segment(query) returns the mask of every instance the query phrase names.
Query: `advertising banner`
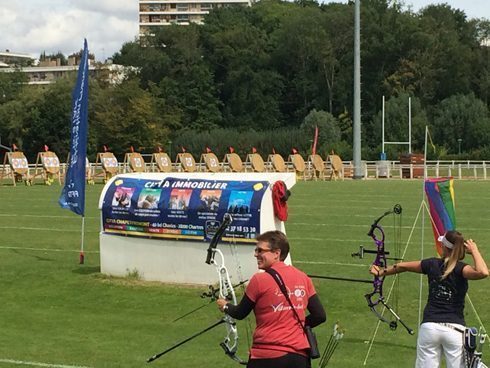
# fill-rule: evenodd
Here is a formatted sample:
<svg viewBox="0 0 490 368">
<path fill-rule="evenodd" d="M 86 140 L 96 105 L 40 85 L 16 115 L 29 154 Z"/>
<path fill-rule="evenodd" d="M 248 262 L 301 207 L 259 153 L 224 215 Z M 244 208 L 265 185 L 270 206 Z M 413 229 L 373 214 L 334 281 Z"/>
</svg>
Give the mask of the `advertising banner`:
<svg viewBox="0 0 490 368">
<path fill-rule="evenodd" d="M 103 231 L 106 233 L 144 237 L 209 241 L 220 224 L 225 213 L 231 214 L 233 220 L 223 236 L 223 241 L 235 241 L 239 243 L 253 243 L 260 232 L 260 210 L 262 198 L 269 183 L 265 181 L 242 181 L 167 178 L 160 180 L 121 177 L 111 183 L 105 194 L 102 209 Z"/>
</svg>

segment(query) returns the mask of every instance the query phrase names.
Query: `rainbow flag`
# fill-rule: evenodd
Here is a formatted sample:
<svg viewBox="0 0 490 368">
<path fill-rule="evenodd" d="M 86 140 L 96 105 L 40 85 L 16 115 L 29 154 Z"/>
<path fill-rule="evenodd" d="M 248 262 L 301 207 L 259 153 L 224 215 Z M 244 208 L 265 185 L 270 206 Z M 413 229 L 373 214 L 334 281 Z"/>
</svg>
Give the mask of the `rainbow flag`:
<svg viewBox="0 0 490 368">
<path fill-rule="evenodd" d="M 426 179 L 425 184 L 425 191 L 428 203 L 434 237 L 435 239 L 436 249 L 439 255 L 442 255 L 442 244 L 438 241 L 438 237 L 445 234 L 446 231 L 451 230 L 455 230 L 456 226 L 453 178 L 444 178 Z"/>
</svg>

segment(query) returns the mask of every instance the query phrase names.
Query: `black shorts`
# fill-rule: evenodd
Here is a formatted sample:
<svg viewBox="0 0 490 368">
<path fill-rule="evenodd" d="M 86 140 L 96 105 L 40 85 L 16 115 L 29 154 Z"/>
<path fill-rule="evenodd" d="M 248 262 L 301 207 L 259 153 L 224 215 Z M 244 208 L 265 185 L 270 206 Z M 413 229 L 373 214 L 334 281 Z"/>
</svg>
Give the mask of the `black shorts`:
<svg viewBox="0 0 490 368">
<path fill-rule="evenodd" d="M 247 368 L 311 368 L 311 363 L 309 358 L 298 354 L 288 353 L 280 357 L 268 359 L 250 359 L 247 365 Z"/>
</svg>

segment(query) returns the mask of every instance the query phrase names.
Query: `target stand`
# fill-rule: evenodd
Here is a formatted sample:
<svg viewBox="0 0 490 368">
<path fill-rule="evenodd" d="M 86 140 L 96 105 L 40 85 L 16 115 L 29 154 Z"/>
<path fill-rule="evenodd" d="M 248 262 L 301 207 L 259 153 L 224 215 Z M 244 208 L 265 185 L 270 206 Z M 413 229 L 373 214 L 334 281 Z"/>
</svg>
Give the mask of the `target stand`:
<svg viewBox="0 0 490 368">
<path fill-rule="evenodd" d="M 28 162 L 23 152 L 16 151 L 14 152 L 7 152 L 4 157 L 4 161 L 2 169 L 0 176 L 0 179 L 6 178 L 11 179 L 14 187 L 19 182 L 24 182 L 27 186 L 32 184 L 31 178 L 29 174 L 29 169 Z"/>
<path fill-rule="evenodd" d="M 126 153 L 125 156 L 123 165 L 124 169 L 124 172 L 138 172 L 136 173 L 146 172 L 146 165 L 141 153 L 136 152 L 132 152 L 130 153 Z"/>
<path fill-rule="evenodd" d="M 60 162 L 58 156 L 54 152 L 50 151 L 43 152 L 38 153 L 34 169 L 34 173 L 31 178 L 32 180 L 38 177 L 42 178 L 45 185 L 52 185 L 56 179 L 61 186 L 61 175 Z"/>
<path fill-rule="evenodd" d="M 93 178 L 95 181 L 95 178 L 102 178 L 105 184 L 109 179 L 118 174 L 119 163 L 116 158 L 112 152 L 101 152 L 97 154 L 94 171 Z M 101 171 L 97 172 L 97 171 L 100 166 Z"/>
<path fill-rule="evenodd" d="M 210 172 L 218 172 L 222 171 L 222 167 L 217 157 L 214 153 L 210 152 L 211 153 L 204 153 L 201 155 L 200 162 L 200 167 L 205 169 L 205 171 Z"/>
<path fill-rule="evenodd" d="M 170 158 L 167 153 L 163 152 L 156 152 L 158 153 L 153 153 L 150 164 L 151 168 L 152 166 L 152 171 L 167 173 L 172 171 L 172 163 Z"/>
</svg>

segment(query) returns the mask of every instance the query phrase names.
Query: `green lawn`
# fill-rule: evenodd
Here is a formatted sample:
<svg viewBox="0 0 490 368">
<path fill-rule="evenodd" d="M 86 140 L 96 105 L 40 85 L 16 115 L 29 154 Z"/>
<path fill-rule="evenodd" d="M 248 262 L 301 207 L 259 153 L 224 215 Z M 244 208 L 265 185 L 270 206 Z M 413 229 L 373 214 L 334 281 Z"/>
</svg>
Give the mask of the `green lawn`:
<svg viewBox="0 0 490 368">
<path fill-rule="evenodd" d="M 225 356 L 218 344 L 224 336 L 224 327 L 217 328 L 148 365 L 147 358 L 215 322 L 221 316 L 213 304 L 178 322 L 172 322 L 175 318 L 205 303 L 199 296 L 207 288 L 175 286 L 138 281 L 130 277 L 123 279 L 108 278 L 99 273 L 98 235 L 100 220 L 97 204 L 102 185 L 87 186 L 86 235 L 86 263 L 78 265 L 81 218 L 58 206 L 59 186 L 36 185 L 32 187 L 0 185 L 0 301 L 0 368 L 23 366 L 18 362 L 87 367 L 231 367 L 238 366 Z M 421 259 L 422 224 L 425 228 L 424 257 L 433 256 L 433 239 L 427 215 L 423 224 L 421 214 L 413 227 L 422 199 L 422 182 L 417 180 L 379 181 L 299 182 L 293 189 L 289 204 L 290 216 L 285 228 L 291 241 L 293 263 L 307 273 L 333 276 L 370 279 L 367 269 L 374 256 L 361 260 L 350 257 L 362 244 L 371 248 L 371 240 L 366 234 L 373 220 L 398 202 L 403 206 L 402 250 L 407 246 L 406 259 Z M 317 329 L 320 348 L 329 338 L 334 321 L 339 321 L 346 333 L 330 362 L 331 367 L 362 367 L 377 320 L 367 307 L 363 294 L 371 290 L 371 285 L 338 281 L 315 280 L 315 286 L 328 312 L 328 322 Z M 477 241 L 484 256 L 490 248 L 490 182 L 455 181 L 457 222 L 460 231 Z M 408 335 L 401 326 L 394 332 L 385 324 L 380 324 L 366 367 L 414 367 L 416 337 Z M 417 328 L 419 299 L 419 275 L 403 274 L 399 282 L 398 313 L 413 329 Z M 488 279 L 470 284 L 470 295 L 484 324 L 490 326 L 490 309 L 486 304 L 489 293 Z M 240 356 L 247 357 L 247 323 L 239 322 Z M 384 223 L 388 237 L 387 248 L 392 247 L 393 221 L 387 218 Z M 476 316 L 467 304 L 466 312 L 468 324 L 476 324 Z M 389 291 L 391 280 L 386 279 L 385 294 Z"/>
</svg>

